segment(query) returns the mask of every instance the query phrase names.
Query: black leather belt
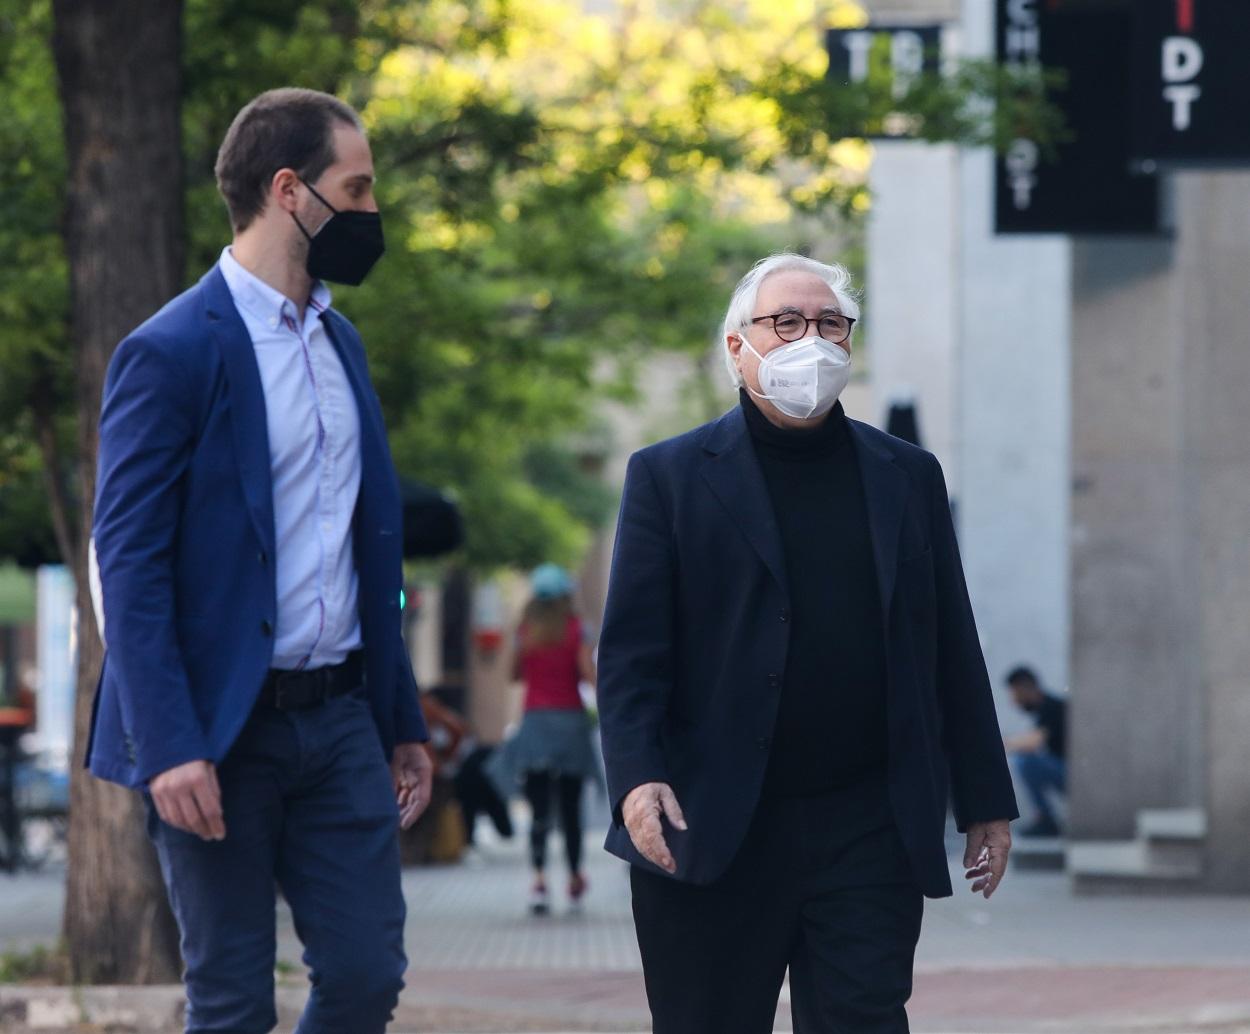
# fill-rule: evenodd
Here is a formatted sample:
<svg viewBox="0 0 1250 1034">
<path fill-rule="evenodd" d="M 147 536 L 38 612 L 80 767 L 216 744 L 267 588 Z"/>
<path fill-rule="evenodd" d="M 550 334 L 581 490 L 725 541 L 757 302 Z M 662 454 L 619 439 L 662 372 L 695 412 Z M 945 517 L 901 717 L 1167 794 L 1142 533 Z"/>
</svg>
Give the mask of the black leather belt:
<svg viewBox="0 0 1250 1034">
<path fill-rule="evenodd" d="M 342 663 L 313 669 L 297 670 L 270 669 L 260 691 L 257 703 L 281 710 L 299 710 L 317 706 L 333 698 L 347 694 L 363 686 L 363 671 L 362 650 L 351 652 Z"/>
</svg>

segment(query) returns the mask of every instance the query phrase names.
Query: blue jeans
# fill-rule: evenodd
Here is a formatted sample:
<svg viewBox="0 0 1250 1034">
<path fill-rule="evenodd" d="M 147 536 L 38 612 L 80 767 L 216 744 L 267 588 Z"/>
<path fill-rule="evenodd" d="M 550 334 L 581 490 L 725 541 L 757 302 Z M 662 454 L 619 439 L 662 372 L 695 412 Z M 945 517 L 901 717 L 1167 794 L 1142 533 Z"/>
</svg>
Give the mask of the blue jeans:
<svg viewBox="0 0 1250 1034">
<path fill-rule="evenodd" d="M 180 927 L 187 996 L 186 1034 L 265 1034 L 277 1024 L 274 998 L 276 883 L 289 903 L 310 973 L 311 993 L 296 1034 L 383 1034 L 403 986 L 405 909 L 400 882 L 397 805 L 389 771 L 366 698 L 354 693 L 304 711 L 284 712 L 260 705 L 218 770 L 227 836 L 213 843 L 164 824 L 148 799 L 148 829 L 156 847 L 173 911 Z"/>
<path fill-rule="evenodd" d="M 1066 761 L 1046 751 L 1033 753 L 1022 753 L 1015 756 L 1016 770 L 1025 786 L 1039 817 L 1054 822 L 1055 818 L 1046 794 L 1047 789 L 1066 794 Z"/>
</svg>

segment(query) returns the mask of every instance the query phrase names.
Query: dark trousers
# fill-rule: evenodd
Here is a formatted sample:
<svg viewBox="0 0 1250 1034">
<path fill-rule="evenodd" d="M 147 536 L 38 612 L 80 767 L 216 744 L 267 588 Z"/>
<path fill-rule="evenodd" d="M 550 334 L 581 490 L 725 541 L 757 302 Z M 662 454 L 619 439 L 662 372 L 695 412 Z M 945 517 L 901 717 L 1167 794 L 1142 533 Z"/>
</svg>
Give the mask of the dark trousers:
<svg viewBox="0 0 1250 1034">
<path fill-rule="evenodd" d="M 465 823 L 467 842 L 471 845 L 475 840 L 475 826 L 478 814 L 487 814 L 501 838 L 512 838 L 513 830 L 506 802 L 499 795 L 482 768 L 495 748 L 478 746 L 464 759 L 454 779 L 456 796 L 461 807 Z"/>
<path fill-rule="evenodd" d="M 560 823 L 564 837 L 566 859 L 570 873 L 579 873 L 582 850 L 581 801 L 583 782 L 582 777 L 530 770 L 525 777 L 525 795 L 533 812 L 530 843 L 532 865 L 537 871 L 545 868 L 548 835 L 551 829 L 551 815 L 553 794 L 558 798 Z"/>
<path fill-rule="evenodd" d="M 171 903 L 180 928 L 188 1002 L 187 1033 L 263 1034 L 275 1027 L 275 882 L 289 903 L 310 971 L 311 995 L 297 1030 L 301 1034 L 383 1034 L 402 987 L 406 960 L 403 949 L 404 909 L 397 844 L 398 812 L 390 775 L 366 699 L 353 693 L 304 711 L 282 712 L 260 705 L 218 771 L 227 835 L 221 842 L 207 842 L 162 823 L 149 799 L 149 832 L 156 846 Z"/>
<path fill-rule="evenodd" d="M 1016 769 L 1025 786 L 1039 818 L 1045 820 L 1055 821 L 1053 808 L 1047 796 L 1049 790 L 1061 794 L 1066 792 L 1066 761 L 1046 751 L 1016 754 L 1015 761 Z"/>
<path fill-rule="evenodd" d="M 884 783 L 875 783 L 815 797 L 762 801 L 740 852 L 725 875 L 707 887 L 687 884 L 634 867 L 631 871 L 633 907 L 654 1034 L 770 1034 L 781 988 L 788 967 L 795 1034 L 907 1034 L 905 1004 L 911 993 L 914 953 L 920 930 L 923 897 L 912 881 L 903 846 L 894 827 Z"/>
</svg>

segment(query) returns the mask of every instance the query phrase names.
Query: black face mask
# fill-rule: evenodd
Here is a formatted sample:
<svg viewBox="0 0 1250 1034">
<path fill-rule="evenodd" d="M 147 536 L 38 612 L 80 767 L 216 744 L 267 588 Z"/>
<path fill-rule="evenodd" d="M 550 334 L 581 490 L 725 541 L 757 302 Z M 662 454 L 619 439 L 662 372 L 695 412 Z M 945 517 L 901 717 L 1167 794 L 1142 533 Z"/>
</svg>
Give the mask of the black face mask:
<svg viewBox="0 0 1250 1034">
<path fill-rule="evenodd" d="M 351 286 L 359 285 L 385 250 L 380 213 L 349 210 L 336 210 L 309 184 L 301 180 L 314 196 L 334 214 L 311 236 L 292 212 L 294 221 L 309 242 L 306 270 L 313 278 Z"/>
</svg>

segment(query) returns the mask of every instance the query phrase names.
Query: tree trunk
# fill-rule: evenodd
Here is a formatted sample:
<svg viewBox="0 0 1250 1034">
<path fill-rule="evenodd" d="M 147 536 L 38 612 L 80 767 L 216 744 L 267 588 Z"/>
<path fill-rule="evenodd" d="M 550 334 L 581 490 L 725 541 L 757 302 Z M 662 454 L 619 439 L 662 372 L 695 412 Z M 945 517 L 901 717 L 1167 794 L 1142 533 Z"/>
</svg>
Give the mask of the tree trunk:
<svg viewBox="0 0 1250 1034">
<path fill-rule="evenodd" d="M 64 235 L 70 272 L 72 340 L 75 348 L 79 421 L 78 470 L 81 505 L 72 566 L 77 585 L 79 655 L 74 754 L 81 763 L 102 653 L 88 594 L 86 551 L 92 520 L 101 393 L 108 361 L 120 339 L 173 296 L 182 281 L 184 240 L 180 110 L 182 0 L 53 0 L 53 47 L 64 119 L 68 172 Z M 175 982 L 180 972 L 176 929 L 168 909 L 155 858 L 144 832 L 141 801 L 136 793 L 93 779 L 76 763 L 72 773 L 69 854 L 64 930 L 73 980 L 88 983 Z"/>
</svg>

